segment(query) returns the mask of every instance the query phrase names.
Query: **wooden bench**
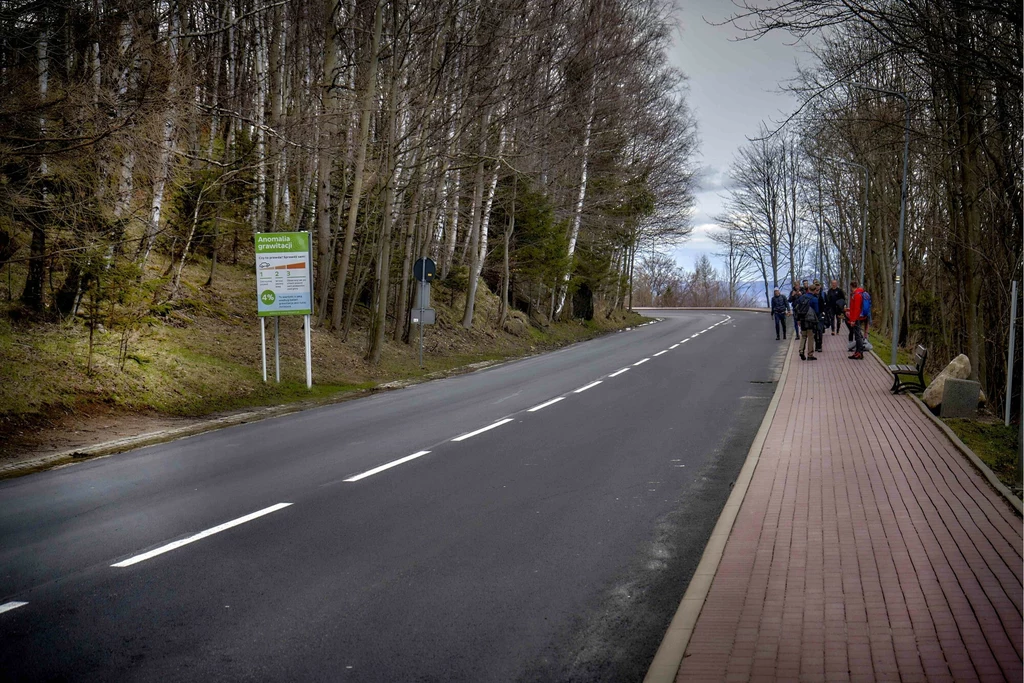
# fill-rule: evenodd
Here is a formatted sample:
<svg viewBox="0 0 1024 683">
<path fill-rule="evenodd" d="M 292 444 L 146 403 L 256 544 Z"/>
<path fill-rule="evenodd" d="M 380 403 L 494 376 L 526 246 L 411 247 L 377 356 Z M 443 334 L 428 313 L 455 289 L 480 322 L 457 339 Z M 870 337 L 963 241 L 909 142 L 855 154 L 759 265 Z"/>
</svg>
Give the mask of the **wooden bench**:
<svg viewBox="0 0 1024 683">
<path fill-rule="evenodd" d="M 924 368 L 927 357 L 927 349 L 919 344 L 915 351 L 915 365 L 898 364 L 886 366 L 894 376 L 894 381 L 890 392 L 897 394 L 904 390 L 925 391 Z M 918 381 L 902 380 L 900 376 L 915 376 Z"/>
</svg>

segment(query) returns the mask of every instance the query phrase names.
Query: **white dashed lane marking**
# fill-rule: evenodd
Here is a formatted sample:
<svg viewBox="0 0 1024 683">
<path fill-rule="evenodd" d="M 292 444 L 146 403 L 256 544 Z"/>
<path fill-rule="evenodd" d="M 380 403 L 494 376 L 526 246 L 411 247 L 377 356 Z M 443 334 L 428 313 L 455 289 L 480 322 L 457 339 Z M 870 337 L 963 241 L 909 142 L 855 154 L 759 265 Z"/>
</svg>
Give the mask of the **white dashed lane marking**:
<svg viewBox="0 0 1024 683">
<path fill-rule="evenodd" d="M 344 480 L 346 482 L 356 482 L 396 466 L 423 456 L 429 454 L 431 451 L 421 451 L 385 464 Z"/>
<path fill-rule="evenodd" d="M 633 364 L 633 366 L 638 366 L 650 360 L 650 358 L 645 358 Z"/>
<path fill-rule="evenodd" d="M 546 402 L 533 407 L 528 410 L 528 412 L 535 412 L 554 404 L 560 401 L 564 400 L 564 397 L 559 397 L 554 399 L 553 399 Z"/>
<path fill-rule="evenodd" d="M 19 608 L 28 604 L 27 602 L 12 601 L 0 605 L 0 614 Z"/>
<path fill-rule="evenodd" d="M 452 439 L 453 442 L 459 442 L 488 431 L 513 421 L 513 418 L 505 418 L 480 429 L 461 435 Z"/>
<path fill-rule="evenodd" d="M 628 366 L 627 368 L 623 368 L 607 376 L 610 378 L 615 377 L 624 373 L 628 371 L 629 370 Z"/>
<path fill-rule="evenodd" d="M 663 350 L 652 355 L 655 357 L 657 357 L 665 353 L 667 353 L 667 350 Z"/>
<path fill-rule="evenodd" d="M 211 528 L 184 539 L 170 543 L 147 552 L 132 557 L 110 566 L 121 568 L 128 567 L 200 540 L 292 505 L 289 503 L 279 503 L 274 505 Z"/>
<path fill-rule="evenodd" d="M 602 383 L 602 380 L 597 381 L 593 382 L 575 390 L 573 393 L 581 393 Z"/>
</svg>

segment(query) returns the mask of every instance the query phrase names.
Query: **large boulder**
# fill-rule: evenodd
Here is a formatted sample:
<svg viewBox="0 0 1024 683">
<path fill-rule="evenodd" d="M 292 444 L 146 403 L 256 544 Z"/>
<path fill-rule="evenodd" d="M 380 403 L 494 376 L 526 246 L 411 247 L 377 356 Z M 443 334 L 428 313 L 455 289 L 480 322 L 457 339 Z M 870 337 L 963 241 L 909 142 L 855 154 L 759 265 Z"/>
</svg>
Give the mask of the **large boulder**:
<svg viewBox="0 0 1024 683">
<path fill-rule="evenodd" d="M 932 410 L 936 410 L 942 403 L 945 382 L 947 378 L 966 379 L 971 375 L 971 364 L 969 359 L 965 354 L 961 354 L 950 362 L 942 372 L 934 378 L 925 391 L 922 398 L 923 402 Z"/>
</svg>

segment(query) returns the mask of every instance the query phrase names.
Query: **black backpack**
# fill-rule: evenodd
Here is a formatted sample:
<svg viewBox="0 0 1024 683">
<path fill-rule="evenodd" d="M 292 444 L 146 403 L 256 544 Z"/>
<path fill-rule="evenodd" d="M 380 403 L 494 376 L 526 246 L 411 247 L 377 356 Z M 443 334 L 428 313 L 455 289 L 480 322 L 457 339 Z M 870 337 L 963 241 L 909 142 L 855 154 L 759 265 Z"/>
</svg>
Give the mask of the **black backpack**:
<svg viewBox="0 0 1024 683">
<path fill-rule="evenodd" d="M 802 295 L 798 298 L 794 304 L 794 313 L 799 321 L 804 322 L 807 320 L 810 309 L 809 299 Z"/>
</svg>

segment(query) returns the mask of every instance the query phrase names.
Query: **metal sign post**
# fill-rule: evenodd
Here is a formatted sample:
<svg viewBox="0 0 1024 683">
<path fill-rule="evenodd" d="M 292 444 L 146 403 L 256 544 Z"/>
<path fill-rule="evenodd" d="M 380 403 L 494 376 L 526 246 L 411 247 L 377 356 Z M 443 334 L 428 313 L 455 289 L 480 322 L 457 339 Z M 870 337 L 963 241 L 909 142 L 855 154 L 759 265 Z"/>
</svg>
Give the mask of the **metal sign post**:
<svg viewBox="0 0 1024 683">
<path fill-rule="evenodd" d="M 1014 376 L 1015 336 L 1016 315 L 1017 305 L 1017 281 L 1012 281 L 1011 296 L 1010 331 L 1008 353 L 1008 358 L 1007 383 L 1005 405 L 1005 416 L 1004 425 L 1008 427 L 1010 423 L 1011 411 L 1012 391 Z"/>
<path fill-rule="evenodd" d="M 275 363 L 275 371 L 276 383 L 280 383 L 280 317 L 274 317 L 274 329 L 275 337 L 274 341 Z"/>
<path fill-rule="evenodd" d="M 261 345 L 262 377 L 265 384 L 267 381 L 267 373 L 266 350 L 266 331 L 265 318 L 260 318 Z"/>
<path fill-rule="evenodd" d="M 419 283 L 416 306 L 412 312 L 412 323 L 419 325 L 419 367 L 423 369 L 423 327 L 427 324 L 434 324 L 436 318 L 434 310 L 430 308 L 430 283 L 436 275 L 436 264 L 431 258 L 419 258 L 414 265 L 414 277 Z"/>
</svg>

